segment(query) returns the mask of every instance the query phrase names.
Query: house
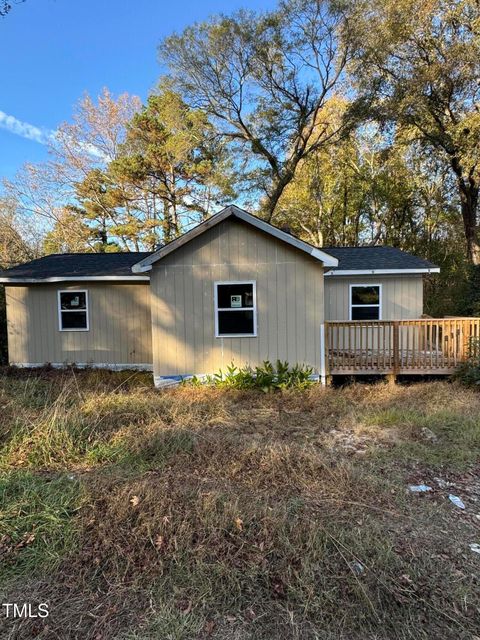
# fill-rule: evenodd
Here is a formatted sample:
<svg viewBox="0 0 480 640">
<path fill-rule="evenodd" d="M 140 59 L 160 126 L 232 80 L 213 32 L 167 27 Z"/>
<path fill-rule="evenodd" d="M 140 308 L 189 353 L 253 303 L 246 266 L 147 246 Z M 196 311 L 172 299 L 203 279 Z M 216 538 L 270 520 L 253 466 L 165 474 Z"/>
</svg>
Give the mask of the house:
<svg viewBox="0 0 480 640">
<path fill-rule="evenodd" d="M 339 340 L 326 344 L 325 327 L 332 323 L 352 323 L 355 334 L 359 326 L 421 318 L 423 311 L 423 276 L 440 271 L 435 265 L 391 247 L 335 247 L 319 249 L 232 205 L 153 253 L 101 253 L 52 255 L 0 272 L 0 281 L 6 288 L 9 358 L 12 366 L 33 367 L 52 364 L 153 370 L 157 386 L 172 379 L 215 372 L 231 363 L 256 365 L 267 359 L 309 364 L 320 377 L 327 373 L 326 348 L 338 349 Z"/>
</svg>

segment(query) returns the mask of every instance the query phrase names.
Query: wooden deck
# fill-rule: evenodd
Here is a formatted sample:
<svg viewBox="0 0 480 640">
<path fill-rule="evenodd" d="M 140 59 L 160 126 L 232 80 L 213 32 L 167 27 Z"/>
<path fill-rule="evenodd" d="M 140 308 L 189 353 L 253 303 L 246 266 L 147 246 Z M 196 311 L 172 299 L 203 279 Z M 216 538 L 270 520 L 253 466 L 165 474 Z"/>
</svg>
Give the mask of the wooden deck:
<svg viewBox="0 0 480 640">
<path fill-rule="evenodd" d="M 447 319 L 424 319 L 389 321 L 367 321 L 329 322 L 325 323 L 326 375 L 408 374 L 426 374 L 449 375 L 466 359 L 471 339 L 480 337 L 480 318 L 449 318 Z"/>
</svg>

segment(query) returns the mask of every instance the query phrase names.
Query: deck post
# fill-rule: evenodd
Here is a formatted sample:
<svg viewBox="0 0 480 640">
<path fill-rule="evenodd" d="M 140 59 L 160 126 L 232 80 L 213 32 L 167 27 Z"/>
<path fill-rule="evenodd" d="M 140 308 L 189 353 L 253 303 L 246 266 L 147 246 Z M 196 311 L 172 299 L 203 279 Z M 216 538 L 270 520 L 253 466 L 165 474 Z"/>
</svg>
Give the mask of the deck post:
<svg viewBox="0 0 480 640">
<path fill-rule="evenodd" d="M 326 323 L 321 323 L 320 328 L 320 379 L 322 386 L 326 386 L 327 382 L 327 353 L 325 337 L 326 331 Z"/>
<path fill-rule="evenodd" d="M 399 339 L 400 332 L 399 331 L 399 321 L 394 321 L 393 324 L 393 370 L 391 374 L 389 374 L 388 378 L 390 382 L 395 383 L 400 367 Z"/>
</svg>

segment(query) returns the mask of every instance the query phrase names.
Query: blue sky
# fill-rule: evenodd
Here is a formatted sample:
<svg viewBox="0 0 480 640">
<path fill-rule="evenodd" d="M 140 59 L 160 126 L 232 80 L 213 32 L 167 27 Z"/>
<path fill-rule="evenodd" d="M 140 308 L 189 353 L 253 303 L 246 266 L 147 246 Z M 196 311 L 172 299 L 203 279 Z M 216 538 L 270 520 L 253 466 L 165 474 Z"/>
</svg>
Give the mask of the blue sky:
<svg viewBox="0 0 480 640">
<path fill-rule="evenodd" d="M 217 12 L 229 12 L 238 8 L 268 9 L 274 6 L 274 0 L 27 0 L 21 4 L 14 4 L 11 13 L 0 21 L 0 177 L 11 177 L 23 163 L 40 161 L 46 157 L 45 146 L 27 137 L 41 139 L 43 131 L 54 130 L 60 122 L 70 119 L 74 105 L 85 91 L 95 97 L 105 85 L 115 94 L 127 91 L 144 99 L 156 83 L 161 71 L 157 56 L 157 45 L 164 36 Z"/>
</svg>

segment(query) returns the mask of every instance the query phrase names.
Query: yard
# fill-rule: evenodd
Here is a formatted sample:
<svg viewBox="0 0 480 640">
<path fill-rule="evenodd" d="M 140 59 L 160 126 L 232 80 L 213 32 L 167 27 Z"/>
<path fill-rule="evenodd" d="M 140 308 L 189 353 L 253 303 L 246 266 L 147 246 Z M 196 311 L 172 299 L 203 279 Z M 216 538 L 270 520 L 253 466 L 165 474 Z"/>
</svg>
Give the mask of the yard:
<svg viewBox="0 0 480 640">
<path fill-rule="evenodd" d="M 3 372 L 0 377 L 0 510 L 1 603 L 49 603 L 49 618 L 0 619 L 0 638 L 160 640 L 404 639 L 431 638 L 474 640 L 480 636 L 480 554 L 471 545 L 480 544 L 480 394 L 445 381 L 398 385 L 378 384 L 274 393 L 186 387 L 160 392 L 153 389 L 149 375 L 97 372 Z M 429 492 L 412 492 L 408 485 L 431 486 Z M 451 502 L 449 494 L 462 498 L 464 509 Z"/>
</svg>

